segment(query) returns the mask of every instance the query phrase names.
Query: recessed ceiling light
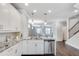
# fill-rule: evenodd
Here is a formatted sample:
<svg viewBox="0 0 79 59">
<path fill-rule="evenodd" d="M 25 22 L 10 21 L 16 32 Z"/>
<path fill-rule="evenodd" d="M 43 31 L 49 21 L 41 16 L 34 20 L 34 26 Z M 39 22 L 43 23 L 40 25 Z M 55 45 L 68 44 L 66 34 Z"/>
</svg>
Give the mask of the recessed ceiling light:
<svg viewBox="0 0 79 59">
<path fill-rule="evenodd" d="M 47 11 L 50 13 L 53 11 L 49 10 Z"/>
<path fill-rule="evenodd" d="M 37 23 L 44 23 L 44 21 L 40 20 L 35 20 L 32 22 Z"/>
<path fill-rule="evenodd" d="M 28 3 L 25 3 L 25 6 L 28 6 Z"/>
<path fill-rule="evenodd" d="M 33 10 L 34 13 L 38 11 L 37 10 Z"/>
<path fill-rule="evenodd" d="M 75 13 L 79 12 L 79 10 L 74 10 Z"/>
</svg>

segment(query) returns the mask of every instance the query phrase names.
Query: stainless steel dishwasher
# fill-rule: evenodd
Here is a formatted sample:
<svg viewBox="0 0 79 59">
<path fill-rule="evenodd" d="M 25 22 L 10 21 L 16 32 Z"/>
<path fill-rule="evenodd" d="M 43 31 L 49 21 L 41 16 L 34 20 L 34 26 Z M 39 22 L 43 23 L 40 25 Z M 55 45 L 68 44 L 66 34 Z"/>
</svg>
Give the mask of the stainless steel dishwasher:
<svg viewBox="0 0 79 59">
<path fill-rule="evenodd" d="M 54 40 L 44 40 L 44 54 L 54 54 Z"/>
</svg>

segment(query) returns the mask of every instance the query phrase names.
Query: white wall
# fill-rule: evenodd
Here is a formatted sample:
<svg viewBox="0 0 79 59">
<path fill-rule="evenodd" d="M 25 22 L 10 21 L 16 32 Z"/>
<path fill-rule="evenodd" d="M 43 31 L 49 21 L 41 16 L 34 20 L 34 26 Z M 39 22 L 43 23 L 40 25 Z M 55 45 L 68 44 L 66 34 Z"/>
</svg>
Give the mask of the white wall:
<svg viewBox="0 0 79 59">
<path fill-rule="evenodd" d="M 56 41 L 60 41 L 67 40 L 67 26 L 63 25 L 61 22 L 61 21 L 57 22 L 56 23 Z"/>
<path fill-rule="evenodd" d="M 63 28 L 63 40 L 67 40 L 67 26 L 66 26 L 64 27 Z"/>
<path fill-rule="evenodd" d="M 56 26 L 57 30 L 56 28 L 57 32 L 57 37 L 56 41 L 62 41 L 63 39 L 63 26 L 59 23 L 58 22 Z"/>
</svg>

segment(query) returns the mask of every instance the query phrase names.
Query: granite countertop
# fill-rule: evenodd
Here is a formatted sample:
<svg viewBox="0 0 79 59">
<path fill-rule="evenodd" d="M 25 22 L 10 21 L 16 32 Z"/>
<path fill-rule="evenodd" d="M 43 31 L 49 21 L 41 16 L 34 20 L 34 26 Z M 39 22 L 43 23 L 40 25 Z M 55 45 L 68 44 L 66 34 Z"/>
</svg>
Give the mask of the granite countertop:
<svg viewBox="0 0 79 59">
<path fill-rule="evenodd" d="M 6 42 L 1 43 L 3 42 L 0 42 L 1 46 L 0 47 L 0 53 L 11 47 L 15 45 L 21 41 L 23 40 L 18 40 L 20 41 L 16 41 Z"/>
</svg>

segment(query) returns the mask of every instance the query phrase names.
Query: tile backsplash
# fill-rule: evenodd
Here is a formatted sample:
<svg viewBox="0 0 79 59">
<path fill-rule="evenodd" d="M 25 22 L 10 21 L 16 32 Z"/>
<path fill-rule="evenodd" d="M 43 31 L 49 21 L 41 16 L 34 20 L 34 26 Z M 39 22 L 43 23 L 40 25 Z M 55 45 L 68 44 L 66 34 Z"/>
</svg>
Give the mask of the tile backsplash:
<svg viewBox="0 0 79 59">
<path fill-rule="evenodd" d="M 4 42 L 6 39 L 6 35 L 2 34 L 0 34 L 0 42 Z"/>
<path fill-rule="evenodd" d="M 18 33 L 18 36 L 17 33 L 0 33 L 0 42 L 6 42 L 7 39 L 9 41 L 16 40 L 17 35 L 19 40 L 20 37 Z"/>
</svg>

